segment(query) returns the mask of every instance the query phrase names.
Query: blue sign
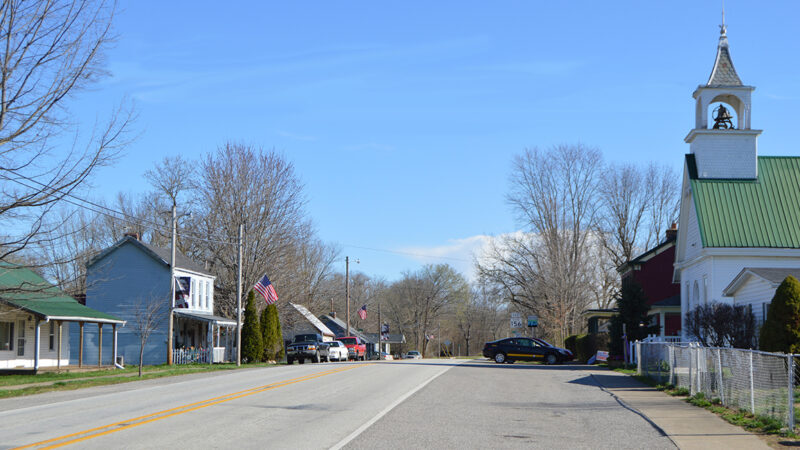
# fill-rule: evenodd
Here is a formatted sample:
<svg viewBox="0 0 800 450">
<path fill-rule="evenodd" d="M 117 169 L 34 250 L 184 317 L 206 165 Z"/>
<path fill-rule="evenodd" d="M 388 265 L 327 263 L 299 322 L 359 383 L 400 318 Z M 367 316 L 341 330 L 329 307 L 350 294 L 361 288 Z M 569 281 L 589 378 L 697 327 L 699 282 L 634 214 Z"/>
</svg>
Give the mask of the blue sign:
<svg viewBox="0 0 800 450">
<path fill-rule="evenodd" d="M 528 322 L 528 327 L 538 327 L 538 317 L 536 316 L 528 316 L 527 320 Z"/>
</svg>

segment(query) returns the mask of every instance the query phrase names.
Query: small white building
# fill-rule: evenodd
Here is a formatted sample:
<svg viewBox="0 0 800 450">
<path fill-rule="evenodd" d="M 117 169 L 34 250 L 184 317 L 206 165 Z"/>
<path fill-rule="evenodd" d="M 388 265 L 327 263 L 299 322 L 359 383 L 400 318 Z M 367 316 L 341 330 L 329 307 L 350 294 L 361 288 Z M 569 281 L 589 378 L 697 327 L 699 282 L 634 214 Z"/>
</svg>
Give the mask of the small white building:
<svg viewBox="0 0 800 450">
<path fill-rule="evenodd" d="M 732 298 L 735 305 L 745 305 L 750 307 L 755 317 L 757 326 L 763 324 L 767 317 L 767 311 L 773 297 L 779 285 L 789 276 L 800 279 L 800 268 L 759 268 L 745 267 L 722 292 L 724 296 Z"/>
<path fill-rule="evenodd" d="M 694 90 L 696 125 L 685 138 L 691 152 L 685 156 L 678 235 L 673 280 L 681 285 L 681 314 L 683 322 L 688 311 L 701 304 L 712 302 L 733 302 L 740 298 L 748 304 L 762 304 L 772 299 L 764 288 L 757 299 L 754 292 L 746 297 L 736 293 L 750 283 L 733 283 L 746 267 L 753 275 L 755 269 L 800 269 L 800 156 L 770 157 L 758 156 L 757 140 L 762 131 L 751 128 L 752 105 L 751 95 L 755 88 L 743 84 L 732 63 L 726 31 L 723 24 L 712 71 L 707 83 Z"/>
<path fill-rule="evenodd" d="M 0 263 L 0 371 L 36 371 L 43 368 L 63 368 L 70 364 L 71 352 L 68 337 L 71 322 L 79 337 L 73 351 L 78 366 L 83 366 L 84 328 L 88 324 L 98 331 L 107 328 L 106 340 L 111 347 L 109 356 L 112 360 L 116 351 L 117 327 L 123 326 L 125 322 L 118 317 L 88 308 L 62 292 L 33 271 L 27 268 L 7 263 Z"/>
</svg>

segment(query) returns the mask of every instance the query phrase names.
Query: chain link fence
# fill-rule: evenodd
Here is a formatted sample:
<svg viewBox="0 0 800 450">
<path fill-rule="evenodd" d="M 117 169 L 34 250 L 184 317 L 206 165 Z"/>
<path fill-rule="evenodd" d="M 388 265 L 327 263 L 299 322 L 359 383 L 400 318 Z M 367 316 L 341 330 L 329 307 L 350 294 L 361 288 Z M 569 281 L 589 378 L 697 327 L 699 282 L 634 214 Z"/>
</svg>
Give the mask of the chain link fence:
<svg viewBox="0 0 800 450">
<path fill-rule="evenodd" d="M 638 372 L 664 384 L 668 383 L 680 388 L 685 388 L 693 395 L 702 392 L 708 400 L 718 399 L 724 406 L 748 411 L 754 414 L 777 419 L 790 428 L 794 427 L 794 416 L 795 388 L 800 386 L 800 370 L 795 366 L 800 356 L 740 349 L 703 347 L 695 343 L 638 342 L 636 346 Z"/>
</svg>

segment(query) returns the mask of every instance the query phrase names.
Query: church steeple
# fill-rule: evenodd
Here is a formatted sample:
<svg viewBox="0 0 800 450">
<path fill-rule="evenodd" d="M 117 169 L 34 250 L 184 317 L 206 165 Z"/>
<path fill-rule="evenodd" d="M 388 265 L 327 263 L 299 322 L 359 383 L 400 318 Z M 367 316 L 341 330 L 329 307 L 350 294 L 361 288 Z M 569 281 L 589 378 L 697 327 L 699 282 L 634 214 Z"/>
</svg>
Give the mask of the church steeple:
<svg viewBox="0 0 800 450">
<path fill-rule="evenodd" d="M 712 71 L 706 86 L 742 86 L 741 80 L 736 72 L 730 55 L 727 37 L 727 28 L 724 21 L 724 8 L 723 11 L 723 18 L 720 27 L 720 35 L 716 58 Z"/>
<path fill-rule="evenodd" d="M 761 131 L 751 129 L 751 95 L 754 87 L 744 85 L 738 75 L 731 60 L 727 32 L 723 11 L 723 17 L 714 65 L 707 83 L 699 86 L 694 92 L 696 121 L 695 128 L 686 136 L 685 141 L 690 144 L 690 152 L 694 154 L 699 178 L 725 179 L 755 179 L 757 175 L 757 138 Z M 710 111 L 716 110 L 720 115 L 727 109 L 735 112 L 735 123 L 727 118 L 724 122 L 729 126 L 709 128 Z M 734 118 L 726 113 L 725 117 Z"/>
</svg>

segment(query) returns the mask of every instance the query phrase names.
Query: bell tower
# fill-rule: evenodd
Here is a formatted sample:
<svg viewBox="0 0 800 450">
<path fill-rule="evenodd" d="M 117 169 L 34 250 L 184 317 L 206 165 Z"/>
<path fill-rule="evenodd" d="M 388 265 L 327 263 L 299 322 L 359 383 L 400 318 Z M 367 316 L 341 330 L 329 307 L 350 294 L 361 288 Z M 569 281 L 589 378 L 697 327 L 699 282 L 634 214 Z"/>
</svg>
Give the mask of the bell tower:
<svg viewBox="0 0 800 450">
<path fill-rule="evenodd" d="M 723 10 L 723 17 L 716 57 L 709 79 L 705 85 L 701 85 L 694 91 L 696 122 L 695 127 L 684 139 L 690 146 L 690 152 L 695 155 L 698 177 L 708 179 L 757 179 L 757 139 L 762 131 L 751 129 L 751 95 L 755 87 L 743 85 L 734 67 L 730 54 Z"/>
</svg>

